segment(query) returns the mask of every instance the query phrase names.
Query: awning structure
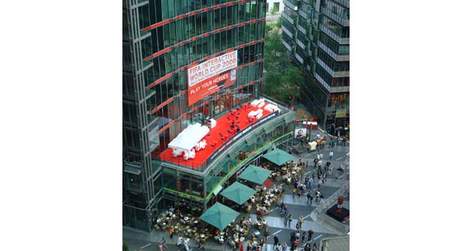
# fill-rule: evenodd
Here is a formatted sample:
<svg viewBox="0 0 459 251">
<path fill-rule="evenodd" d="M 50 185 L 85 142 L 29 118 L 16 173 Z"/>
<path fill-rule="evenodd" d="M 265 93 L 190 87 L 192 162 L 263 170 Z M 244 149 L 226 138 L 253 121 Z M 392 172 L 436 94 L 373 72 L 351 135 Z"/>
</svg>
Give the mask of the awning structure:
<svg viewBox="0 0 459 251">
<path fill-rule="evenodd" d="M 230 186 L 223 190 L 220 194 L 224 197 L 235 202 L 240 205 L 241 205 L 246 202 L 249 198 L 255 194 L 256 192 L 255 190 L 245 185 L 238 182 L 235 182 Z"/>
<path fill-rule="evenodd" d="M 272 172 L 268 170 L 254 165 L 249 165 L 239 176 L 239 178 L 255 183 L 259 185 L 263 185 L 266 179 L 268 179 L 271 173 Z"/>
<path fill-rule="evenodd" d="M 221 231 L 225 229 L 231 222 L 239 216 L 239 212 L 236 211 L 218 202 L 217 202 L 210 208 L 205 211 L 200 217 L 200 219 L 211 225 L 215 226 L 217 228 Z"/>
<path fill-rule="evenodd" d="M 296 158 L 290 154 L 280 149 L 276 149 L 262 156 L 264 158 L 278 166 L 280 166 L 290 161 L 292 161 L 296 160 Z"/>
</svg>

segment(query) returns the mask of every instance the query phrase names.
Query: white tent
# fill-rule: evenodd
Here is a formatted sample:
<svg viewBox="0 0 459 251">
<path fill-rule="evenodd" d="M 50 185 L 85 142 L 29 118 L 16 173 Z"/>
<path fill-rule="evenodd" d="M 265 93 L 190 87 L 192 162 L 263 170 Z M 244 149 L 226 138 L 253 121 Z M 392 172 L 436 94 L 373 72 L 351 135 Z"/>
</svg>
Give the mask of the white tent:
<svg viewBox="0 0 459 251">
<path fill-rule="evenodd" d="M 198 123 L 192 125 L 190 125 L 168 144 L 168 147 L 173 149 L 177 151 L 190 151 L 194 147 L 206 136 L 209 131 L 209 128 Z"/>
</svg>

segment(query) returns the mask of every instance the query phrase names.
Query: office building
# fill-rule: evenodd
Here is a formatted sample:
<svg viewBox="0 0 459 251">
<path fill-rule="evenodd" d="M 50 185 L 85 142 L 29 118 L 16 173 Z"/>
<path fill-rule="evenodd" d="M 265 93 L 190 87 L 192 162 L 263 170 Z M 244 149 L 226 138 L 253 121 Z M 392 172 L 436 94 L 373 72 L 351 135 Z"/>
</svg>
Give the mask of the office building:
<svg viewBox="0 0 459 251">
<path fill-rule="evenodd" d="M 188 208 L 209 208 L 224 184 L 249 163 L 256 162 L 259 156 L 273 147 L 288 143 L 290 139 L 295 113 L 278 103 L 280 111 L 264 115 L 260 120 L 246 122 L 237 134 L 229 136 L 224 131 L 219 140 L 209 138 L 208 150 L 196 152 L 195 160 L 184 160 L 173 156 L 167 145 L 189 126 L 214 117 L 218 122 L 217 128 L 225 124 L 223 120 L 231 116 L 230 111 L 244 114 L 247 103 L 260 98 L 263 78 L 263 48 L 267 0 L 123 0 L 123 225 L 150 231 L 154 217 L 161 211 L 180 202 L 185 202 Z"/>
<path fill-rule="evenodd" d="M 338 134 L 346 133 L 349 126 L 349 0 L 284 0 L 285 7 L 281 17 L 282 27 L 282 42 L 289 51 L 293 61 L 304 69 L 306 77 L 302 91 L 302 100 L 311 114 L 316 116 L 321 126 L 331 133 Z"/>
</svg>

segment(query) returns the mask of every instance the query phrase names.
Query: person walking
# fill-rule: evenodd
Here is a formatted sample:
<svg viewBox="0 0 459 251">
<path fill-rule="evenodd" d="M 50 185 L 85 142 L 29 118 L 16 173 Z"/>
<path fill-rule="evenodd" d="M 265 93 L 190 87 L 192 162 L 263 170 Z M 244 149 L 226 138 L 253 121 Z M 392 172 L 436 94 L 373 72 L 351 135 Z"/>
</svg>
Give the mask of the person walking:
<svg viewBox="0 0 459 251">
<path fill-rule="evenodd" d="M 282 246 L 279 242 L 278 244 L 274 246 L 274 250 L 277 251 L 282 251 Z"/>
<path fill-rule="evenodd" d="M 284 242 L 282 246 L 282 251 L 287 251 L 288 247 L 287 242 Z"/>
<path fill-rule="evenodd" d="M 314 234 L 313 230 L 309 229 L 311 230 L 308 230 L 308 241 L 309 243 L 312 239 L 313 234 Z"/>
<path fill-rule="evenodd" d="M 304 246 L 304 251 L 311 251 L 311 247 L 310 243 L 306 243 L 305 248 Z"/>
<path fill-rule="evenodd" d="M 288 227 L 290 228 L 291 227 L 291 223 L 293 219 L 292 220 L 292 216 L 289 212 L 288 217 Z"/>
<path fill-rule="evenodd" d="M 308 204 L 312 205 L 313 200 L 312 189 L 308 191 L 307 196 L 307 200 Z"/>
<path fill-rule="evenodd" d="M 318 248 L 317 243 L 314 243 L 312 247 L 312 250 L 310 251 L 318 251 Z"/>
<path fill-rule="evenodd" d="M 305 216 L 300 216 L 298 220 L 300 224 L 300 229 L 301 229 L 303 225 L 305 220 Z"/>
<path fill-rule="evenodd" d="M 274 235 L 273 240 L 274 238 L 274 246 L 277 246 L 279 243 L 279 239 L 277 235 Z"/>
<path fill-rule="evenodd" d="M 333 158 L 334 153 L 335 152 L 331 151 L 329 153 L 329 159 L 332 160 Z"/>
<path fill-rule="evenodd" d="M 166 242 L 164 238 L 165 237 L 163 237 L 160 242 L 158 246 L 160 251 L 164 251 L 168 249 L 167 244 L 166 246 Z"/>
<path fill-rule="evenodd" d="M 304 243 L 306 239 L 306 234 L 307 236 L 306 231 L 303 231 L 301 239 L 301 242 Z"/>
<path fill-rule="evenodd" d="M 179 247 L 183 245 L 183 238 L 180 236 L 178 236 L 176 246 Z"/>
</svg>

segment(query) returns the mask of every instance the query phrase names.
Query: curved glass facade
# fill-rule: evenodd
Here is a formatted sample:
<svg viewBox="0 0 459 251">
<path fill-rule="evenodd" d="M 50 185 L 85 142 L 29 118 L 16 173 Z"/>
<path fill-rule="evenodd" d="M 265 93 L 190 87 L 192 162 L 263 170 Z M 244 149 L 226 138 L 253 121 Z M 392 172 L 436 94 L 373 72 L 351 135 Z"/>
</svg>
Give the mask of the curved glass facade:
<svg viewBox="0 0 459 251">
<path fill-rule="evenodd" d="M 232 109 L 260 96 L 263 74 L 263 43 L 265 28 L 266 0 L 123 0 L 123 200 L 123 223 L 128 226 L 149 230 L 155 214 L 164 207 L 181 200 L 186 200 L 200 207 L 204 207 L 211 202 L 215 189 L 229 179 L 231 175 L 240 168 L 242 162 L 254 158 L 254 154 L 276 138 L 288 133 L 290 129 L 291 111 L 284 109 L 282 115 L 258 127 L 226 148 L 200 170 L 195 170 L 161 161 L 158 154 L 167 148 L 167 144 L 189 125 L 209 116 L 217 118 Z M 228 53 L 237 50 L 236 80 L 232 84 L 200 99 L 196 102 L 189 102 L 188 69 L 202 63 Z M 250 158 L 238 159 L 239 151 L 249 152 Z"/>
</svg>

